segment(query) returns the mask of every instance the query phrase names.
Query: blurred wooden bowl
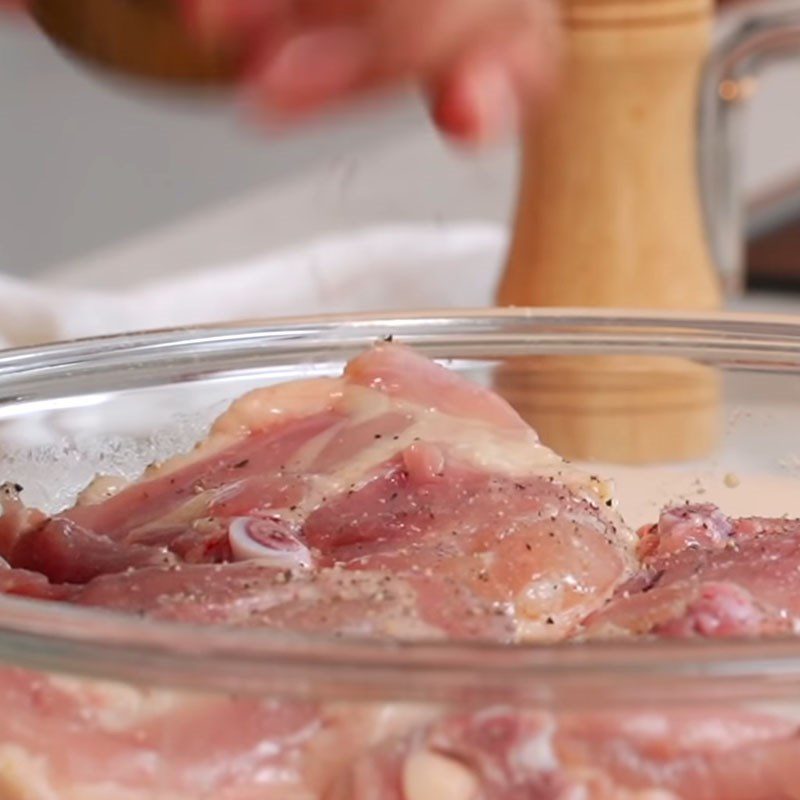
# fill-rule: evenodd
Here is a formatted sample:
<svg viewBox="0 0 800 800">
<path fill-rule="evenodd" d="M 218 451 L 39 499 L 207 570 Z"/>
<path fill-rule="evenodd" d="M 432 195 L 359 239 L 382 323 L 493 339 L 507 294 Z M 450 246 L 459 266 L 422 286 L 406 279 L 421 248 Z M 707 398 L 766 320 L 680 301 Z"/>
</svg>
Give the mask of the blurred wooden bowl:
<svg viewBox="0 0 800 800">
<path fill-rule="evenodd" d="M 117 73 L 163 84 L 184 87 L 220 87 L 232 82 L 240 67 L 240 54 L 218 43 L 202 42 L 188 33 L 173 0 L 31 0 L 32 15 L 46 35 L 65 50 L 92 64 Z"/>
</svg>

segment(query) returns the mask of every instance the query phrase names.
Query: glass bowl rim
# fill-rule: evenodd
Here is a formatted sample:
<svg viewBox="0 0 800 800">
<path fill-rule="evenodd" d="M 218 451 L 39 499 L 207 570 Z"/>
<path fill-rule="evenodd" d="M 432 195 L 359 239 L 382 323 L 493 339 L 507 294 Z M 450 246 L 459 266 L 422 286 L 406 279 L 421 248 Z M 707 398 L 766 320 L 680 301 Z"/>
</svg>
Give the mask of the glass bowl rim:
<svg viewBox="0 0 800 800">
<path fill-rule="evenodd" d="M 697 641 L 624 641 L 527 645 L 451 642 L 393 642 L 151 621 L 108 611 L 0 596 L 0 661 L 29 668 L 71 673 L 99 679 L 217 691 L 405 700 L 416 699 L 463 702 L 474 695 L 522 698 L 555 705 L 573 702 L 640 702 L 661 694 L 668 700 L 742 697 L 768 699 L 800 688 L 800 639 Z M 484 337 L 506 326 L 506 340 L 563 344 L 568 352 L 582 353 L 592 345 L 600 352 L 641 346 L 651 352 L 726 353 L 800 366 L 800 318 L 763 314 L 642 312 L 520 308 L 487 310 L 319 316 L 188 327 L 92 338 L 0 352 L 0 390 L 8 391 L 32 376 L 58 386 L 64 375 L 79 377 L 112 362 L 136 360 L 132 369 L 173 356 L 203 358 L 203 346 L 262 345 L 271 341 L 355 349 L 389 330 L 410 343 L 436 345 L 443 335 Z"/>
</svg>

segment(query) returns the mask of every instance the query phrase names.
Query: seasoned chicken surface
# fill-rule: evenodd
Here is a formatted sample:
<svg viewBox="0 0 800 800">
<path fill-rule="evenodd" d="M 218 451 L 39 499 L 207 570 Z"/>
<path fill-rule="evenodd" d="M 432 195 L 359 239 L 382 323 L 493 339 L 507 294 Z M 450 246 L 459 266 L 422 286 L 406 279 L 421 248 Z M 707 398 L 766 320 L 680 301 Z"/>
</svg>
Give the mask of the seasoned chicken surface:
<svg viewBox="0 0 800 800">
<path fill-rule="evenodd" d="M 712 506 L 672 508 L 636 537 L 616 514 L 608 485 L 559 459 L 502 399 L 395 343 L 382 343 L 349 362 L 341 377 L 270 386 L 237 400 L 192 452 L 155 467 L 131 485 L 95 485 L 73 507 L 50 517 L 23 504 L 18 487 L 7 484 L 0 493 L 0 590 L 8 594 L 102 608 L 159 620 L 324 633 L 396 640 L 463 640 L 515 644 L 625 636 L 750 636 L 794 631 L 800 608 L 800 522 L 729 519 Z M 0 800 L 615 800 L 771 800 L 800 797 L 800 743 L 794 722 L 771 714 L 730 710 L 713 714 L 668 710 L 570 714 L 501 707 L 462 711 L 374 704 L 327 704 L 139 690 L 5 668 L 0 671 Z"/>
</svg>

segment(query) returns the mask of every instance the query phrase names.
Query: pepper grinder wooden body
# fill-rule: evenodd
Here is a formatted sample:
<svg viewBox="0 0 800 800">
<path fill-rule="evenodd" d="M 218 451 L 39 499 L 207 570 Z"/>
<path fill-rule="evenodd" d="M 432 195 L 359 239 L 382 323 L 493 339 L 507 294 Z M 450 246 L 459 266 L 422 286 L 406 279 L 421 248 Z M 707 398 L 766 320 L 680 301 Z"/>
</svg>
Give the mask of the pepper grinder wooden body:
<svg viewBox="0 0 800 800">
<path fill-rule="evenodd" d="M 697 107 L 701 69 L 709 50 L 713 10 L 709 0 L 563 0 L 566 47 L 562 84 L 551 107 L 532 115 L 525 143 L 522 180 L 514 239 L 498 298 L 501 305 L 583 307 L 707 311 L 721 305 L 720 282 L 712 263 L 702 218 L 697 165 Z M 659 460 L 681 460 L 706 455 L 716 442 L 718 401 L 717 376 L 700 366 L 678 359 L 545 359 L 502 377 L 503 389 L 550 444 L 571 457 L 636 463 Z"/>
</svg>

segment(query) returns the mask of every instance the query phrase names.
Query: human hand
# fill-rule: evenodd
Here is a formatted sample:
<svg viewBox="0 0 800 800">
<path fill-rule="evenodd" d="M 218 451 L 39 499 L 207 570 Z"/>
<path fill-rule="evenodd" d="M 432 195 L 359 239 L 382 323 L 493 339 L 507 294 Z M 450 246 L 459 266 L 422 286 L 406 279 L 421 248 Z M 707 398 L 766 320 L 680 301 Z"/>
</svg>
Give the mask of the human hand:
<svg viewBox="0 0 800 800">
<path fill-rule="evenodd" d="M 250 98 L 261 108 L 296 120 L 363 95 L 406 83 L 420 84 L 429 96 L 433 118 L 443 132 L 461 141 L 481 144 L 516 130 L 528 109 L 545 98 L 555 82 L 558 53 L 558 24 L 553 0 L 179 0 L 195 34 L 208 40 L 228 42 L 244 47 L 250 56 L 246 79 Z"/>
</svg>

